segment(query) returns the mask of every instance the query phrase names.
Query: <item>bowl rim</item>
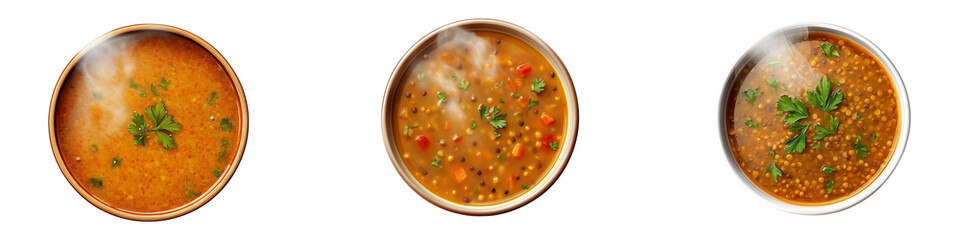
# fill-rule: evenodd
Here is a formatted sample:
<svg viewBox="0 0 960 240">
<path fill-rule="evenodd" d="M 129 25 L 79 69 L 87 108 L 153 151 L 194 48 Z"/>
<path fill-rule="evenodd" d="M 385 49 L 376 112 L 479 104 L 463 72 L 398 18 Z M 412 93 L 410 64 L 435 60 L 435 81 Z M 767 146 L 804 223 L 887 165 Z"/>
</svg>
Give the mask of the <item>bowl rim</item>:
<svg viewBox="0 0 960 240">
<path fill-rule="evenodd" d="M 760 40 L 741 56 L 730 72 L 722 89 L 719 110 L 719 131 L 723 150 L 732 169 L 745 186 L 775 208 L 791 213 L 807 215 L 817 215 L 833 213 L 847 209 L 860 203 L 877 191 L 888 179 L 898 164 L 904 152 L 909 135 L 910 123 L 910 107 L 906 88 L 900 75 L 890 59 L 873 43 L 861 35 L 848 29 L 835 25 L 824 23 L 801 23 L 780 28 Z M 787 202 L 769 195 L 753 183 L 739 167 L 736 160 L 731 151 L 727 136 L 725 113 L 730 91 L 741 69 L 748 65 L 757 51 L 761 49 L 763 43 L 787 36 L 810 33 L 808 32 L 821 32 L 837 35 L 854 42 L 875 56 L 887 71 L 891 78 L 899 100 L 900 122 L 898 129 L 899 134 L 897 144 L 887 163 L 881 172 L 872 179 L 867 186 L 861 188 L 852 195 L 838 201 L 833 201 L 822 204 L 815 204 L 801 205 Z"/>
<path fill-rule="evenodd" d="M 565 66 L 556 53 L 542 40 L 531 32 L 517 25 L 502 20 L 483 18 L 476 18 L 456 21 L 437 28 L 418 40 L 404 55 L 394 68 L 385 90 L 381 112 L 381 129 L 386 150 L 395 169 L 408 186 L 424 199 L 440 208 L 460 214 L 478 216 L 495 215 L 511 211 L 523 206 L 539 197 L 556 182 L 568 163 L 573 151 L 578 133 L 579 111 L 575 89 L 571 78 Z M 422 186 L 412 175 L 403 164 L 396 147 L 393 135 L 391 114 L 399 85 L 408 66 L 413 63 L 417 56 L 434 46 L 439 33 L 454 28 L 466 28 L 470 30 L 491 31 L 506 34 L 519 39 L 529 44 L 547 59 L 553 66 L 557 76 L 560 80 L 566 93 L 568 120 L 566 126 L 565 141 L 550 171 L 543 176 L 541 182 L 523 194 L 502 202 L 490 205 L 464 205 L 440 198 Z"/>
<path fill-rule="evenodd" d="M 248 133 L 249 118 L 246 99 L 242 86 L 233 69 L 223 56 L 210 44 L 195 34 L 173 26 L 158 24 L 135 24 L 114 29 L 97 38 L 88 44 L 71 59 L 61 74 L 52 94 L 48 119 L 48 128 L 52 151 L 54 155 L 61 172 L 77 193 L 90 203 L 105 212 L 121 218 L 138 221 L 157 221 L 175 218 L 191 212 L 204 205 L 217 195 L 232 177 L 238 166 L 245 150 Z M 117 36 L 138 31 L 155 31 L 173 34 L 187 39 L 199 45 L 216 58 L 231 80 L 238 95 L 238 100 L 240 107 L 240 136 L 238 142 L 238 148 L 235 157 L 224 171 L 222 176 L 206 191 L 190 202 L 167 210 L 152 212 L 140 212 L 121 209 L 113 207 L 83 189 L 79 182 L 75 179 L 66 166 L 60 151 L 56 134 L 55 121 L 56 108 L 62 87 L 67 78 L 75 66 L 88 51 L 102 43 Z"/>
</svg>

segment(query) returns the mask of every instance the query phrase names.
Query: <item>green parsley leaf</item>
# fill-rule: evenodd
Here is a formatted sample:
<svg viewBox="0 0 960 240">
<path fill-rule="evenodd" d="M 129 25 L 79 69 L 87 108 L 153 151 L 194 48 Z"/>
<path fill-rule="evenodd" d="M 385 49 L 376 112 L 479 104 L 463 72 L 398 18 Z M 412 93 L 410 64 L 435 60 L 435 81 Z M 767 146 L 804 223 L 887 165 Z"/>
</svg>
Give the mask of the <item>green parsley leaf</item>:
<svg viewBox="0 0 960 240">
<path fill-rule="evenodd" d="M 218 154 L 218 162 L 223 162 L 225 160 L 224 157 L 227 152 L 225 149 L 223 150 L 221 150 Z"/>
<path fill-rule="evenodd" d="M 531 85 L 532 89 L 531 91 L 538 93 L 540 93 L 544 90 L 545 82 L 540 78 L 534 78 Z"/>
<path fill-rule="evenodd" d="M 856 112 L 855 117 L 856 115 L 856 120 L 861 120 L 862 118 L 861 119 L 861 114 L 858 112 Z"/>
<path fill-rule="evenodd" d="M 817 132 L 814 137 L 815 140 L 821 140 L 830 134 L 834 134 L 837 133 L 839 123 L 839 119 L 829 115 L 826 119 L 827 127 L 824 127 L 820 125 L 815 126 L 815 129 Z"/>
<path fill-rule="evenodd" d="M 193 190 L 188 190 L 186 194 L 185 193 L 185 198 L 189 198 L 191 197 L 198 196 L 201 194 L 199 193 L 198 193 Z"/>
<path fill-rule="evenodd" d="M 432 166 L 439 167 L 440 159 L 438 155 L 437 158 L 436 156 L 433 162 L 431 162 L 431 164 Z"/>
<path fill-rule="evenodd" d="M 772 159 L 771 161 L 771 164 L 766 171 L 766 172 L 771 173 L 771 175 L 774 181 L 777 182 L 778 182 L 778 178 L 782 176 L 782 172 L 777 168 L 775 162 L 774 163 Z"/>
<path fill-rule="evenodd" d="M 503 162 L 502 155 L 497 155 L 497 159 L 499 162 Z"/>
<path fill-rule="evenodd" d="M 502 81 L 496 84 L 494 85 L 498 88 L 502 88 L 503 81 L 502 83 Z"/>
<path fill-rule="evenodd" d="M 790 97 L 786 95 L 782 95 L 777 104 L 777 115 L 781 115 L 787 113 L 783 120 L 785 122 L 788 124 L 794 124 L 799 120 L 807 118 L 809 114 L 803 102 L 797 99 Z"/>
<path fill-rule="evenodd" d="M 444 93 L 442 92 L 438 92 L 437 97 L 440 101 L 441 102 L 445 103 L 446 101 L 447 103 L 447 100 Z"/>
<path fill-rule="evenodd" d="M 215 169 L 212 173 L 213 176 L 217 178 L 219 178 L 223 171 L 223 169 L 222 171 L 219 167 Z"/>
<path fill-rule="evenodd" d="M 550 142 L 549 145 L 550 148 L 555 151 L 558 149 L 559 145 L 557 141 L 552 141 L 554 142 Z"/>
<path fill-rule="evenodd" d="M 139 87 L 139 96 L 142 97 L 146 97 L 148 96 L 147 93 L 146 89 L 141 87 L 140 89 Z"/>
<path fill-rule="evenodd" d="M 830 56 L 840 57 L 839 53 L 836 47 L 832 44 L 828 42 L 826 42 L 821 45 L 821 52 L 825 55 L 829 57 Z"/>
<path fill-rule="evenodd" d="M 496 137 L 494 138 L 498 138 L 502 136 L 500 132 L 495 130 L 494 129 L 493 134 L 495 134 Z"/>
<path fill-rule="evenodd" d="M 825 184 L 826 192 L 828 194 L 832 193 L 834 185 L 834 180 L 830 179 L 832 180 L 828 180 Z"/>
<path fill-rule="evenodd" d="M 789 154 L 790 153 L 802 153 L 804 150 L 806 145 L 805 142 L 805 136 L 809 125 L 802 125 L 796 124 L 791 127 L 791 131 L 795 131 L 800 130 L 800 133 L 792 138 L 786 142 L 785 152 Z"/>
<path fill-rule="evenodd" d="M 870 142 L 872 142 L 876 141 L 877 138 L 876 133 L 872 133 L 871 135 Z"/>
<path fill-rule="evenodd" d="M 417 71 L 417 75 L 418 79 L 423 79 L 425 75 L 424 74 L 422 71 Z"/>
<path fill-rule="evenodd" d="M 521 185 L 521 188 L 526 190 L 532 188 L 528 185 Z"/>
<path fill-rule="evenodd" d="M 101 188 L 103 187 L 103 180 L 100 178 L 90 178 L 89 180 L 90 184 L 94 187 Z"/>
<path fill-rule="evenodd" d="M 225 147 L 224 148 L 228 147 L 228 143 L 227 139 L 222 139 L 221 143 L 221 147 Z"/>
<path fill-rule="evenodd" d="M 823 166 L 821 169 L 824 173 L 829 174 L 835 171 L 836 171 L 836 169 L 832 167 L 827 166 Z"/>
<path fill-rule="evenodd" d="M 505 104 L 504 100 L 502 98 L 498 101 L 502 104 Z"/>
<path fill-rule="evenodd" d="M 410 126 L 406 127 L 406 129 L 404 133 L 405 138 L 406 137 L 409 137 L 409 134 L 411 129 L 415 129 L 419 127 L 419 125 L 413 125 L 415 126 Z"/>
<path fill-rule="evenodd" d="M 165 77 L 162 77 L 158 85 L 165 90 L 167 90 L 168 82 Z"/>
<path fill-rule="evenodd" d="M 773 159 L 775 159 L 776 153 L 774 152 L 776 151 L 771 149 L 770 152 L 770 157 Z"/>
<path fill-rule="evenodd" d="M 146 132 L 148 128 L 146 125 L 145 120 L 142 115 L 137 113 L 133 113 L 132 120 L 134 124 L 128 124 L 128 132 L 133 134 L 134 142 L 135 145 L 139 145 L 143 146 L 145 145 L 144 140 L 146 136 Z"/>
<path fill-rule="evenodd" d="M 150 84 L 150 92 L 152 92 L 155 96 L 159 96 L 159 94 L 158 94 L 154 85 L 155 84 Z"/>
<path fill-rule="evenodd" d="M 90 148 L 87 149 L 91 152 L 98 152 L 99 150 L 98 146 L 94 144 L 93 146 L 92 144 Z"/>
<path fill-rule="evenodd" d="M 111 162 L 111 167 L 115 167 L 121 163 L 122 163 L 123 159 L 114 157 Z"/>
<path fill-rule="evenodd" d="M 172 134 L 180 130 L 180 124 L 173 122 L 174 117 L 172 115 L 168 115 L 162 102 L 158 102 L 155 106 L 146 108 L 146 116 L 153 121 L 155 127 L 151 128 L 147 125 L 142 115 L 134 113 L 132 117 L 133 124 L 128 125 L 128 132 L 134 134 L 134 143 L 142 146 L 145 145 L 144 140 L 146 133 L 152 131 L 157 133 L 159 142 L 165 149 L 171 149 L 176 147 Z"/>
<path fill-rule="evenodd" d="M 835 93 L 831 93 L 831 88 L 832 84 L 829 82 L 828 78 L 825 74 L 821 79 L 820 83 L 815 92 L 808 91 L 807 94 L 808 98 L 808 102 L 815 107 L 820 109 L 825 112 L 829 112 L 838 108 L 838 104 L 843 100 L 843 94 L 842 90 L 839 90 Z"/>
<path fill-rule="evenodd" d="M 767 64 L 773 67 L 780 67 L 782 64 L 781 60 L 776 59 L 774 60 L 770 60 Z"/>
<path fill-rule="evenodd" d="M 511 97 L 517 98 L 521 97 L 521 94 L 519 93 L 515 93 L 511 95 L 513 96 Z"/>
<path fill-rule="evenodd" d="M 769 84 L 767 85 L 771 86 L 771 87 L 776 90 L 779 89 L 779 83 L 776 79 L 770 78 L 765 81 Z"/>
<path fill-rule="evenodd" d="M 817 150 L 815 149 L 821 149 L 822 147 L 821 142 L 818 141 L 816 144 L 811 147 L 811 149 Z"/>
<path fill-rule="evenodd" d="M 869 149 L 866 145 L 860 144 L 862 138 L 858 135 L 854 143 L 851 144 L 852 148 L 856 150 L 857 152 L 857 156 L 860 158 L 866 158 L 869 151 Z"/>
<path fill-rule="evenodd" d="M 129 87 L 133 89 L 139 89 L 139 85 L 133 82 L 132 78 L 129 82 Z"/>
<path fill-rule="evenodd" d="M 464 90 L 465 90 L 469 87 L 470 83 L 464 80 L 461 80 L 458 85 L 458 88 L 460 88 Z"/>
<path fill-rule="evenodd" d="M 213 106 L 215 101 L 219 98 L 218 93 L 214 91 L 215 92 L 211 92 L 211 96 L 208 98 L 207 103 L 211 106 Z"/>
<path fill-rule="evenodd" d="M 476 128 L 477 124 L 475 121 L 471 123 L 471 127 L 470 128 L 471 130 Z"/>
<path fill-rule="evenodd" d="M 222 118 L 220 124 L 222 130 L 227 131 L 231 131 L 233 130 L 233 126 L 231 122 L 230 122 L 228 118 Z"/>
<path fill-rule="evenodd" d="M 758 129 L 758 125 L 751 119 L 745 122 L 746 126 L 756 129 Z"/>
<path fill-rule="evenodd" d="M 481 118 L 485 119 L 496 129 L 502 128 L 506 126 L 506 122 L 505 118 L 507 114 L 505 113 L 500 113 L 500 109 L 495 106 L 489 112 L 487 107 L 481 104 L 480 108 Z"/>
<path fill-rule="evenodd" d="M 534 101 L 533 98 L 530 98 L 528 101 L 528 107 L 524 110 L 526 111 L 528 110 L 535 105 L 539 104 L 539 101 Z"/>
<path fill-rule="evenodd" d="M 754 89 L 750 89 L 743 91 L 745 98 L 748 102 L 752 104 L 755 100 L 757 96 L 759 96 L 762 92 L 758 89 L 760 88 L 756 88 Z"/>
</svg>

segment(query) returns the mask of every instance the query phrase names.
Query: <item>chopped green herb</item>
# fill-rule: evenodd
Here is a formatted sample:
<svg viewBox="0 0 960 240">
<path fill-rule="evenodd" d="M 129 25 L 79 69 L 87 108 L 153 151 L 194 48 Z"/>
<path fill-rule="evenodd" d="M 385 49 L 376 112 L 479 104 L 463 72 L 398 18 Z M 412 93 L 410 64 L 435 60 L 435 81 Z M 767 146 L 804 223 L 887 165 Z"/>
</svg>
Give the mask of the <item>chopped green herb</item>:
<svg viewBox="0 0 960 240">
<path fill-rule="evenodd" d="M 857 156 L 860 158 L 866 158 L 869 151 L 869 149 L 866 145 L 860 144 L 860 143 L 862 139 L 861 136 L 858 135 L 854 143 L 851 144 L 852 148 L 856 150 L 857 152 Z"/>
<path fill-rule="evenodd" d="M 439 167 L 440 159 L 438 155 L 437 158 L 436 156 L 433 162 L 431 162 L 431 164 L 432 166 Z"/>
<path fill-rule="evenodd" d="M 814 137 L 815 140 L 821 140 L 830 134 L 834 134 L 837 133 L 839 123 L 839 119 L 829 115 L 826 119 L 827 127 L 824 127 L 820 125 L 815 126 L 816 133 Z"/>
<path fill-rule="evenodd" d="M 228 146 L 228 142 L 227 139 L 222 139 L 221 143 L 221 147 L 225 147 L 224 148 Z"/>
<path fill-rule="evenodd" d="M 213 176 L 217 178 L 219 178 L 223 171 L 223 169 L 222 171 L 219 167 L 215 169 L 212 173 Z"/>
<path fill-rule="evenodd" d="M 801 132 L 786 142 L 785 152 L 789 154 L 790 153 L 801 153 L 804 151 L 806 144 L 805 136 L 809 125 L 802 125 L 796 124 L 791 127 L 791 131 L 795 131 L 799 130 Z"/>
<path fill-rule="evenodd" d="M 754 89 L 750 89 L 743 91 L 745 98 L 748 102 L 752 104 L 755 100 L 757 96 L 759 96 L 762 92 L 758 89 L 760 88 L 756 88 Z"/>
<path fill-rule="evenodd" d="M 511 95 L 513 96 L 511 97 L 517 98 L 521 97 L 521 94 L 519 93 L 515 93 Z"/>
<path fill-rule="evenodd" d="M 101 188 L 103 187 L 103 180 L 100 178 L 90 178 L 89 180 L 90 184 L 94 187 Z"/>
<path fill-rule="evenodd" d="M 777 104 L 777 115 L 781 115 L 787 113 L 783 120 L 785 122 L 789 124 L 794 124 L 799 120 L 807 118 L 809 114 L 803 102 L 797 99 L 790 97 L 786 95 L 782 95 Z"/>
<path fill-rule="evenodd" d="M 505 118 L 507 114 L 505 113 L 499 113 L 500 109 L 495 106 L 488 113 L 488 108 L 481 104 L 479 111 L 480 111 L 482 119 L 486 119 L 495 129 L 499 129 L 506 126 L 506 122 Z"/>
<path fill-rule="evenodd" d="M 155 106 L 146 108 L 146 116 L 153 121 L 155 126 L 151 128 L 146 122 L 143 116 L 135 112 L 132 117 L 133 124 L 128 124 L 128 132 L 133 133 L 134 144 L 143 146 L 146 135 L 149 131 L 157 132 L 159 142 L 165 149 L 171 149 L 176 147 L 172 134 L 180 130 L 180 124 L 173 122 L 173 115 L 168 115 L 162 102 L 158 102 Z"/>
<path fill-rule="evenodd" d="M 410 126 L 406 127 L 406 129 L 404 133 L 405 138 L 406 137 L 409 137 L 409 134 L 411 129 L 415 129 L 419 127 L 419 125 L 413 125 L 415 126 Z"/>
<path fill-rule="evenodd" d="M 495 134 L 496 137 L 494 138 L 498 138 L 502 136 L 500 132 L 496 130 L 495 131 L 494 129 L 493 134 Z"/>
<path fill-rule="evenodd" d="M 832 84 L 829 82 L 828 78 L 825 74 L 821 79 L 820 83 L 815 92 L 808 91 L 807 94 L 809 103 L 825 112 L 828 112 L 837 109 L 839 104 L 843 98 L 843 93 L 841 89 L 834 93 L 831 93 L 831 88 Z"/>
<path fill-rule="evenodd" d="M 770 152 L 770 157 L 773 159 L 775 159 L 776 153 L 774 152 L 776 151 L 771 149 Z"/>
<path fill-rule="evenodd" d="M 158 94 L 154 85 L 155 84 L 150 84 L 150 93 L 151 91 L 154 95 L 155 96 L 159 96 L 159 94 Z"/>
<path fill-rule="evenodd" d="M 836 171 L 836 169 L 832 167 L 827 166 L 823 166 L 821 169 L 824 173 L 829 174 L 835 171 Z"/>
<path fill-rule="evenodd" d="M 91 152 L 98 152 L 99 150 L 99 149 L 97 145 L 91 145 L 90 148 L 87 149 Z"/>
<path fill-rule="evenodd" d="M 855 117 L 856 115 L 856 120 L 861 120 L 861 114 L 858 112 L 856 112 Z"/>
<path fill-rule="evenodd" d="M 532 188 L 528 185 L 521 185 L 521 188 L 526 190 Z"/>
<path fill-rule="evenodd" d="M 751 119 L 745 122 L 746 126 L 756 129 L 758 129 L 759 128 L 757 124 Z"/>
<path fill-rule="evenodd" d="M 531 91 L 538 93 L 540 93 L 544 90 L 545 84 L 545 82 L 540 78 L 534 78 L 531 85 L 532 89 Z"/>
<path fill-rule="evenodd" d="M 185 195 L 186 198 L 195 197 L 193 196 L 198 196 L 201 194 L 199 193 L 198 193 L 193 190 L 188 190 L 186 194 Z"/>
<path fill-rule="evenodd" d="M 233 130 L 233 126 L 231 122 L 230 122 L 228 118 L 222 118 L 220 124 L 222 130 L 227 131 L 231 131 Z"/>
<path fill-rule="evenodd" d="M 535 105 L 539 104 L 539 101 L 534 101 L 533 98 L 530 98 L 528 101 L 528 105 L 526 109 L 524 110 L 526 111 L 528 110 Z"/>
<path fill-rule="evenodd" d="M 503 162 L 502 156 L 501 155 L 497 155 L 497 159 L 499 162 Z"/>
<path fill-rule="evenodd" d="M 872 133 L 871 135 L 870 142 L 872 142 L 876 141 L 877 138 L 876 133 Z"/>
<path fill-rule="evenodd" d="M 210 97 L 208 98 L 207 103 L 211 106 L 213 106 L 215 101 L 219 98 L 218 93 L 214 91 L 215 92 L 212 92 Z"/>
<path fill-rule="evenodd" d="M 771 86 L 771 87 L 776 90 L 779 89 L 779 83 L 776 79 L 772 78 L 770 78 L 765 81 L 769 84 L 767 85 Z"/>
<path fill-rule="evenodd" d="M 422 71 L 417 71 L 417 75 L 418 79 L 423 79 L 425 75 L 424 74 Z"/>
<path fill-rule="evenodd" d="M 832 44 L 828 42 L 826 42 L 821 45 L 821 52 L 825 55 L 829 57 L 830 56 L 840 57 L 839 53 L 836 47 Z"/>
<path fill-rule="evenodd" d="M 102 94 L 97 92 L 93 92 L 92 94 L 94 99 L 97 100 L 102 100 Z"/>
<path fill-rule="evenodd" d="M 225 160 L 224 157 L 227 152 L 226 150 L 221 150 L 218 154 L 218 162 L 223 162 Z"/>
<path fill-rule="evenodd" d="M 139 89 L 139 85 L 133 82 L 132 78 L 129 82 L 129 87 L 133 89 Z"/>
<path fill-rule="evenodd" d="M 502 104 L 505 104 L 504 100 L 502 98 L 498 101 Z"/>
<path fill-rule="evenodd" d="M 502 88 L 503 81 L 502 83 L 502 81 L 496 84 L 494 85 L 498 88 Z"/>
<path fill-rule="evenodd" d="M 559 145 L 557 141 L 552 141 L 554 142 L 550 142 L 549 145 L 550 148 L 555 151 L 556 150 L 558 149 Z"/>
<path fill-rule="evenodd" d="M 772 159 L 771 161 L 771 164 L 766 171 L 767 172 L 771 174 L 771 176 L 775 182 L 778 182 L 778 178 L 782 176 L 782 172 L 777 168 L 775 163 Z"/>
<path fill-rule="evenodd" d="M 437 97 L 440 101 L 441 102 L 445 103 L 446 101 L 447 103 L 447 100 L 444 93 L 442 92 L 438 92 Z"/>
<path fill-rule="evenodd" d="M 124 159 L 114 157 L 113 159 L 112 157 L 111 167 L 115 167 L 120 164 L 123 160 Z"/>
<path fill-rule="evenodd" d="M 770 60 L 767 64 L 773 67 L 780 67 L 782 64 L 781 60 L 776 59 L 774 60 Z"/>
<path fill-rule="evenodd" d="M 138 89 L 139 91 L 139 96 L 142 97 L 148 97 L 147 92 L 145 88 L 142 87 Z"/>
<path fill-rule="evenodd" d="M 457 76 L 453 75 L 451 75 L 451 79 L 454 81 L 456 81 L 458 79 Z"/>
<path fill-rule="evenodd" d="M 834 185 L 834 180 L 830 179 L 832 180 L 828 180 L 825 184 L 826 192 L 828 194 L 832 193 Z"/>
<path fill-rule="evenodd" d="M 162 77 L 158 85 L 165 90 L 167 90 L 168 84 L 168 82 L 165 77 Z"/>
<path fill-rule="evenodd" d="M 816 144 L 811 147 L 811 149 L 817 150 L 815 149 L 821 149 L 822 147 L 821 142 L 818 141 Z"/>
<path fill-rule="evenodd" d="M 458 85 L 458 87 L 464 90 L 465 90 L 469 87 L 470 83 L 464 80 L 461 80 Z"/>
<path fill-rule="evenodd" d="M 477 124 L 475 121 L 471 123 L 471 127 L 470 128 L 471 130 L 476 128 Z"/>
</svg>

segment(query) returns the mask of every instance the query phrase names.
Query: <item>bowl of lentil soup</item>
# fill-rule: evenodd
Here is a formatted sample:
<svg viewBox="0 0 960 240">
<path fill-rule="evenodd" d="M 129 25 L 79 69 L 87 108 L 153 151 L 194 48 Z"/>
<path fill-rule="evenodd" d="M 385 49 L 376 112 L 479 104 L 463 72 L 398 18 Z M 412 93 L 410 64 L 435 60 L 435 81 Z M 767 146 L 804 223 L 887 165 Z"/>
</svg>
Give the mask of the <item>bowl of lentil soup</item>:
<svg viewBox="0 0 960 240">
<path fill-rule="evenodd" d="M 60 169 L 69 183 L 84 199 L 105 212 L 127 219 L 142 221 L 155 221 L 179 217 L 200 207 L 216 196 L 234 174 L 245 148 L 248 116 L 245 96 L 237 76 L 221 54 L 208 43 L 194 34 L 172 26 L 152 24 L 140 24 L 115 29 L 94 40 L 73 57 L 62 73 L 53 92 L 49 114 L 49 131 L 52 149 Z"/>
<path fill-rule="evenodd" d="M 892 173 L 903 153 L 909 130 L 909 106 L 903 82 L 892 63 L 875 45 L 859 34 L 834 25 L 815 23 L 786 27 L 765 37 L 744 54 L 732 70 L 723 90 L 720 107 L 720 134 L 729 163 L 742 181 L 753 191 L 780 210 L 800 214 L 825 214 L 844 210 L 864 200 L 877 190 Z"/>
<path fill-rule="evenodd" d="M 400 176 L 416 193 L 429 202 L 446 210 L 469 215 L 489 215 L 507 212 L 525 205 L 545 192 L 559 177 L 572 153 L 577 133 L 577 101 L 572 81 L 559 57 L 540 39 L 527 30 L 507 22 L 489 19 L 470 19 L 452 23 L 436 29 L 417 42 L 402 58 L 393 72 L 385 92 L 382 110 L 382 131 L 387 152 Z"/>
</svg>

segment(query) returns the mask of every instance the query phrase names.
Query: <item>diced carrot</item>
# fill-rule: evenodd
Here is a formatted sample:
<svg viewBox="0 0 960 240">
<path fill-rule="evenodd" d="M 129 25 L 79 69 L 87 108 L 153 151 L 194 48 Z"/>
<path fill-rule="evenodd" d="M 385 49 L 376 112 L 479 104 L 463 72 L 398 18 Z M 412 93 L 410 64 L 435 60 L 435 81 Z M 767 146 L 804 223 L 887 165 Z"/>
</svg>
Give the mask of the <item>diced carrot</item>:
<svg viewBox="0 0 960 240">
<path fill-rule="evenodd" d="M 517 66 L 517 71 L 520 78 L 525 78 L 531 71 L 532 70 L 529 64 L 525 63 L 524 63 Z"/>
<path fill-rule="evenodd" d="M 466 181 L 467 175 L 463 166 L 459 166 L 453 173 L 458 183 L 463 183 L 465 179 Z"/>
<path fill-rule="evenodd" d="M 517 142 L 512 151 L 512 154 L 514 158 L 522 158 L 524 154 L 523 149 L 522 143 Z"/>
<path fill-rule="evenodd" d="M 555 119 L 550 116 L 545 112 L 543 112 L 540 117 L 540 119 L 543 124 L 548 126 L 553 124 L 555 121 Z"/>
<path fill-rule="evenodd" d="M 461 139 L 461 137 L 457 134 L 456 134 L 452 137 L 452 141 L 455 143 L 458 143 Z"/>
<path fill-rule="evenodd" d="M 444 129 L 445 131 L 449 131 L 450 129 L 450 123 L 449 121 L 445 121 L 444 125 Z"/>
<path fill-rule="evenodd" d="M 422 135 L 417 135 L 414 140 L 418 143 L 419 147 L 423 150 L 426 151 L 429 146 L 429 141 L 430 141 L 426 136 Z"/>
<path fill-rule="evenodd" d="M 507 78 L 505 81 L 512 92 L 518 92 L 519 89 L 521 84 L 520 81 L 521 80 L 515 80 L 511 77 L 507 77 Z"/>
<path fill-rule="evenodd" d="M 524 96 L 521 95 L 519 98 L 514 98 L 517 100 L 521 107 L 521 109 L 526 109 L 528 107 L 529 103 L 529 101 L 525 101 Z"/>
</svg>

